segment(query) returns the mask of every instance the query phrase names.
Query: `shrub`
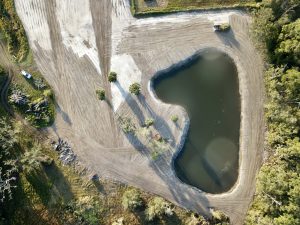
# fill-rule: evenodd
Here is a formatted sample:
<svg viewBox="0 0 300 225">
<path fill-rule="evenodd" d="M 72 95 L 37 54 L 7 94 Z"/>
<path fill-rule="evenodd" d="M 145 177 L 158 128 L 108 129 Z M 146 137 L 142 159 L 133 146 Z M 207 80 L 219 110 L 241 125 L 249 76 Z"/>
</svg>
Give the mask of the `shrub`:
<svg viewBox="0 0 300 225">
<path fill-rule="evenodd" d="M 150 118 L 149 118 L 145 120 L 145 126 L 148 128 L 154 124 L 154 119 Z"/>
<path fill-rule="evenodd" d="M 164 215 L 162 214 L 171 215 L 169 216 L 173 215 L 173 211 L 171 208 L 171 207 L 170 203 L 166 202 L 163 198 L 159 197 L 156 197 L 149 201 L 147 208 L 145 212 L 146 213 L 146 217 L 148 221 L 151 221 L 159 216 Z"/>
<path fill-rule="evenodd" d="M 14 89 L 12 92 L 12 93 L 9 98 L 9 102 L 13 103 L 17 105 L 26 105 L 28 102 L 29 101 L 27 95 L 19 89 Z"/>
<path fill-rule="evenodd" d="M 177 122 L 179 118 L 178 117 L 177 115 L 173 115 L 172 114 L 171 119 L 175 124 Z"/>
<path fill-rule="evenodd" d="M 115 82 L 117 79 L 117 73 L 115 72 L 110 72 L 108 76 L 108 81 L 111 82 Z"/>
<path fill-rule="evenodd" d="M 222 31 L 226 31 L 230 29 L 230 25 L 228 23 L 224 23 L 220 25 L 220 30 Z"/>
<path fill-rule="evenodd" d="M 48 89 L 43 91 L 43 95 L 48 98 L 53 98 L 53 94 L 52 90 Z"/>
<path fill-rule="evenodd" d="M 47 86 L 46 85 L 43 79 L 41 78 L 37 78 L 33 80 L 34 86 L 39 90 L 43 89 Z"/>
<path fill-rule="evenodd" d="M 87 197 L 81 197 L 76 201 L 72 201 L 67 204 L 67 209 L 71 212 L 72 212 L 74 216 L 76 216 L 78 220 L 76 224 L 84 224 L 95 225 L 99 224 L 100 218 L 100 213 L 99 202 L 94 199 L 91 197 L 85 196 Z"/>
<path fill-rule="evenodd" d="M 213 210 L 212 213 L 212 221 L 215 225 L 216 224 L 220 223 L 226 225 L 224 224 L 229 224 L 229 220 L 230 221 L 228 216 L 223 212 L 219 210 Z"/>
<path fill-rule="evenodd" d="M 141 206 L 142 206 L 143 203 L 140 194 L 140 192 L 134 189 L 132 189 L 124 192 L 122 199 L 122 204 L 125 210 L 129 210 L 132 211 Z"/>
<path fill-rule="evenodd" d="M 141 94 L 140 93 L 140 84 L 138 83 L 134 83 L 130 85 L 129 89 L 130 93 L 137 95 Z"/>
<path fill-rule="evenodd" d="M 209 225 L 210 223 L 202 216 L 195 213 L 193 213 L 189 219 L 188 218 L 187 225 Z"/>
<path fill-rule="evenodd" d="M 125 133 L 135 133 L 136 129 L 137 129 L 135 124 L 130 120 L 132 119 L 125 117 L 121 117 L 121 115 L 118 119 L 119 122 L 122 130 Z"/>
<path fill-rule="evenodd" d="M 96 90 L 96 95 L 97 93 L 98 97 L 101 101 L 104 100 L 105 100 L 105 90 L 101 89 L 97 89 L 99 90 Z"/>
</svg>

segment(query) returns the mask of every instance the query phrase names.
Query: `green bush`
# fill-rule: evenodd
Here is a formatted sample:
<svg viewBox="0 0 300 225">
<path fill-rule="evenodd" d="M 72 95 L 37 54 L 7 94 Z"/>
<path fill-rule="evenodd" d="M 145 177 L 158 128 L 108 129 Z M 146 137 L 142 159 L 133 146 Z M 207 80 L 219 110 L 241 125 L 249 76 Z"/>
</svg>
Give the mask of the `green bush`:
<svg viewBox="0 0 300 225">
<path fill-rule="evenodd" d="M 222 31 L 226 31 L 230 29 L 230 25 L 228 23 L 224 23 L 220 25 L 220 30 Z"/>
<path fill-rule="evenodd" d="M 173 115 L 172 114 L 171 119 L 175 124 L 177 122 L 179 118 L 178 117 L 177 115 Z"/>
<path fill-rule="evenodd" d="M 101 101 L 105 100 L 105 90 L 103 89 L 100 89 L 96 90 L 96 93 L 98 97 Z"/>
<path fill-rule="evenodd" d="M 159 197 L 154 197 L 152 200 L 151 199 L 147 205 L 147 208 L 145 212 L 146 213 L 146 217 L 148 221 L 152 221 L 156 218 L 165 214 L 166 215 L 173 215 L 173 212 L 171 208 L 171 204 L 165 201 L 163 198 Z"/>
<path fill-rule="evenodd" d="M 120 124 L 121 128 L 124 133 L 132 133 L 134 134 L 136 130 L 137 129 L 135 124 L 130 120 L 132 119 L 125 117 L 121 117 L 121 115 L 118 119 L 118 121 Z"/>
<path fill-rule="evenodd" d="M 94 199 L 90 197 L 86 196 L 87 197 L 81 197 L 76 201 L 72 201 L 67 204 L 67 209 L 71 212 L 72 212 L 74 216 L 76 216 L 78 220 L 76 224 L 81 224 L 96 225 L 100 224 L 100 213 L 99 202 Z"/>
<path fill-rule="evenodd" d="M 145 120 L 145 126 L 148 128 L 153 125 L 155 121 L 154 120 L 153 118 L 149 118 Z"/>
<path fill-rule="evenodd" d="M 116 82 L 117 78 L 117 73 L 115 72 L 110 72 L 108 76 L 108 81 L 111 82 Z"/>
<path fill-rule="evenodd" d="M 210 225 L 210 223 L 202 216 L 195 213 L 193 213 L 186 223 L 188 225 Z"/>
<path fill-rule="evenodd" d="M 228 216 L 223 212 L 219 210 L 213 210 L 212 213 L 212 222 L 215 224 L 223 224 L 223 225 L 227 224 L 229 225 L 229 223 L 230 221 Z"/>
<path fill-rule="evenodd" d="M 142 199 L 140 195 L 140 192 L 134 189 L 130 189 L 130 190 L 125 191 L 122 198 L 122 204 L 125 210 L 129 210 L 132 211 L 143 205 L 143 203 Z"/>
<path fill-rule="evenodd" d="M 52 90 L 48 89 L 46 90 L 45 91 L 44 89 L 43 94 L 45 97 L 53 99 L 53 94 Z"/>
<path fill-rule="evenodd" d="M 140 88 L 141 88 L 139 83 L 134 83 L 130 85 L 129 89 L 130 93 L 137 95 L 141 94 L 140 93 Z"/>
</svg>

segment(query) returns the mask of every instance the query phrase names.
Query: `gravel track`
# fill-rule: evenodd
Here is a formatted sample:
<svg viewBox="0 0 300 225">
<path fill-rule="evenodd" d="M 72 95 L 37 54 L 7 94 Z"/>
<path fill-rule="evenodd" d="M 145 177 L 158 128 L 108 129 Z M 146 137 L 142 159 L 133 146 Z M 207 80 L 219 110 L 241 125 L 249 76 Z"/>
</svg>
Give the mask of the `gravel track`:
<svg viewBox="0 0 300 225">
<path fill-rule="evenodd" d="M 71 0 L 15 0 L 17 11 L 25 27 L 38 67 L 54 90 L 58 106 L 58 114 L 55 125 L 48 131 L 68 141 L 76 153 L 87 165 L 101 176 L 117 180 L 162 196 L 176 204 L 208 215 L 210 206 L 225 211 L 231 218 L 233 224 L 242 224 L 255 190 L 255 176 L 261 164 L 264 136 L 263 107 L 263 98 L 264 94 L 262 74 L 263 68 L 262 62 L 249 38 L 249 16 L 239 11 L 222 11 L 191 13 L 181 13 L 174 15 L 151 18 L 137 19 L 130 17 L 128 0 L 81 0 L 81 4 L 88 4 L 92 20 L 83 25 L 89 35 L 95 35 L 96 47 L 101 74 L 94 64 L 96 60 L 91 60 L 89 45 L 83 46 L 80 50 L 81 55 L 65 44 L 58 18 L 57 7 L 61 1 L 67 1 L 69 5 Z M 238 67 L 242 110 L 240 145 L 240 162 L 239 177 L 235 186 L 229 192 L 217 195 L 207 194 L 180 182 L 176 177 L 172 168 L 172 158 L 178 150 L 188 119 L 186 112 L 179 106 L 170 105 L 160 102 L 151 91 L 149 83 L 152 77 L 162 70 L 166 70 L 210 47 L 217 48 L 232 57 Z M 118 115 L 131 117 L 137 124 L 142 124 L 147 117 L 155 118 L 155 132 L 170 140 L 172 150 L 165 152 L 158 160 L 152 161 L 150 150 L 138 138 L 122 134 L 116 122 Z M 129 95 L 126 82 L 136 79 L 129 68 L 119 75 L 119 81 L 114 87 L 109 84 L 106 77 L 111 65 L 116 66 L 117 61 L 120 67 L 130 66 L 135 68 L 135 73 L 141 73 L 142 94 L 138 97 Z M 232 28 L 228 33 L 214 33 L 212 27 L 215 19 L 229 20 Z M 100 102 L 96 97 L 94 90 L 100 86 L 105 87 L 108 98 L 107 102 Z M 173 125 L 169 117 L 173 114 L 178 114 L 180 119 L 178 126 Z M 73 23 L 76 28 L 77 18 L 75 13 Z M 39 24 L 38 32 L 34 27 Z M 114 106 L 114 102 L 122 103 Z"/>
</svg>

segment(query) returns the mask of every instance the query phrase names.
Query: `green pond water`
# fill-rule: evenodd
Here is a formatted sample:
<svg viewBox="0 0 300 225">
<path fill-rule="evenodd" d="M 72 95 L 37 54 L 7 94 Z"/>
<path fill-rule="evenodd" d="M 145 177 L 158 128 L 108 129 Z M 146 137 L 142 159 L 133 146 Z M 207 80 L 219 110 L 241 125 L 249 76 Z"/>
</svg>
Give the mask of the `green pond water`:
<svg viewBox="0 0 300 225">
<path fill-rule="evenodd" d="M 240 97 L 238 87 L 238 79 L 237 70 L 231 58 L 221 52 L 211 51 L 207 51 L 185 65 L 160 76 L 153 81 L 154 89 L 158 98 L 167 103 L 175 104 L 183 106 L 189 115 L 190 121 L 190 125 L 186 140 L 183 148 L 174 161 L 174 168 L 179 179 L 182 181 L 208 193 L 221 193 L 229 190 L 237 180 L 238 174 L 239 144 L 240 114 Z"/>
</svg>

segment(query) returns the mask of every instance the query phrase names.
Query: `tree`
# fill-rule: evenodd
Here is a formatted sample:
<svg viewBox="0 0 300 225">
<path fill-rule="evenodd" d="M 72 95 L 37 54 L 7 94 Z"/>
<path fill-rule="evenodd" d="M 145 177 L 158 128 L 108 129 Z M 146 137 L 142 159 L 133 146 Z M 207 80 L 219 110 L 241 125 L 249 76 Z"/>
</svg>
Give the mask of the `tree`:
<svg viewBox="0 0 300 225">
<path fill-rule="evenodd" d="M 172 114 L 171 119 L 175 124 L 177 122 L 179 118 L 178 117 L 177 115 L 173 115 Z"/>
<path fill-rule="evenodd" d="M 15 151 L 14 151 L 17 143 L 16 134 L 17 132 L 12 128 L 14 127 L 10 126 L 6 120 L 0 119 L 0 200 L 3 201 L 8 196 L 10 200 L 12 197 L 12 189 L 16 187 L 13 183 L 16 179 L 16 175 L 15 177 L 17 171 L 16 160 L 14 159 L 15 155 Z"/>
<path fill-rule="evenodd" d="M 143 205 L 143 203 L 142 199 L 140 195 L 140 192 L 134 189 L 129 189 L 131 190 L 126 190 L 123 195 L 122 200 L 122 204 L 125 210 L 128 210 L 132 211 L 139 207 Z"/>
<path fill-rule="evenodd" d="M 38 143 L 34 143 L 33 147 L 31 148 L 27 151 L 25 153 L 20 160 L 23 170 L 27 172 L 28 173 L 32 172 L 32 171 L 40 168 L 41 163 L 43 163 L 47 165 L 49 165 L 52 163 L 52 159 L 42 153 L 42 148 L 40 144 Z"/>
<path fill-rule="evenodd" d="M 209 225 L 210 223 L 202 216 L 195 213 L 193 213 L 187 222 L 187 225 Z"/>
<path fill-rule="evenodd" d="M 145 210 L 147 220 L 150 221 L 154 220 L 155 218 L 164 214 L 169 215 L 173 215 L 173 211 L 172 211 L 170 203 L 166 202 L 163 198 L 159 197 L 154 197 L 153 199 L 149 201 L 146 211 Z"/>
<path fill-rule="evenodd" d="M 267 121 L 268 133 L 267 138 L 268 142 L 271 147 L 284 144 L 286 140 L 297 135 L 299 128 L 298 122 L 300 117 L 298 107 L 298 102 L 300 101 L 299 90 L 299 79 L 300 73 L 294 69 L 290 69 L 284 72 L 284 68 L 280 67 L 276 68 L 272 67 L 265 73 L 265 84 L 266 88 L 267 98 L 265 105 L 265 116 Z"/>
<path fill-rule="evenodd" d="M 3 174 L 2 169 L 0 166 L 0 201 L 3 202 L 6 197 L 7 194 L 11 200 L 12 198 L 12 189 L 16 187 L 17 186 L 13 185 L 13 182 L 16 181 L 16 178 L 17 177 L 10 175 L 16 171 L 11 169 L 5 171 Z"/>
<path fill-rule="evenodd" d="M 130 85 L 129 89 L 130 93 L 137 95 L 139 95 L 140 91 L 140 84 L 138 83 L 134 83 Z"/>
<path fill-rule="evenodd" d="M 272 8 L 264 7 L 255 12 L 254 19 L 254 24 L 252 27 L 252 32 L 257 40 L 261 40 L 259 41 L 265 46 L 267 50 L 272 50 L 276 44 L 276 41 L 279 33 L 279 29 L 278 25 L 274 22 L 275 17 L 274 17 Z"/>
<path fill-rule="evenodd" d="M 115 82 L 117 79 L 117 73 L 115 72 L 110 72 L 108 76 L 109 83 L 110 82 Z"/>
<path fill-rule="evenodd" d="M 17 142 L 16 134 L 17 132 L 18 131 L 14 130 L 12 126 L 8 124 L 8 122 L 3 119 L 0 119 L 0 144 L 1 152 L 0 159 L 5 156 L 8 155 L 12 154 L 12 151 Z"/>
<path fill-rule="evenodd" d="M 96 90 L 96 93 L 98 97 L 101 101 L 105 100 L 105 90 L 103 89 L 100 89 Z"/>
<path fill-rule="evenodd" d="M 299 65 L 300 63 L 300 19 L 299 19 L 294 22 L 283 26 L 282 27 L 281 32 L 278 38 L 278 44 L 276 50 L 277 56 L 283 58 L 282 61 L 289 62 L 287 61 L 291 61 L 294 63 Z"/>
<path fill-rule="evenodd" d="M 273 224 L 300 224 L 300 217 L 299 213 L 300 209 L 300 182 L 299 178 L 300 174 L 300 168 L 299 164 L 300 158 L 300 143 L 298 138 L 286 141 L 287 146 L 277 147 L 276 154 L 269 159 L 267 163 L 264 164 L 258 176 L 257 189 L 256 197 L 247 216 L 246 224 L 253 224 L 257 221 L 274 221 Z"/>
<path fill-rule="evenodd" d="M 223 224 L 222 225 L 228 224 L 229 225 L 229 223 L 230 221 L 228 216 L 223 212 L 219 210 L 213 210 L 212 213 L 212 220 L 213 224 L 221 224 L 219 225 Z"/>
<path fill-rule="evenodd" d="M 293 102 L 296 103 L 300 103 L 300 72 L 295 69 L 289 69 L 283 74 L 281 80 L 284 93 L 287 102 L 288 101 L 289 103 Z M 299 49 L 300 47 L 300 41 L 299 43 Z"/>
</svg>

